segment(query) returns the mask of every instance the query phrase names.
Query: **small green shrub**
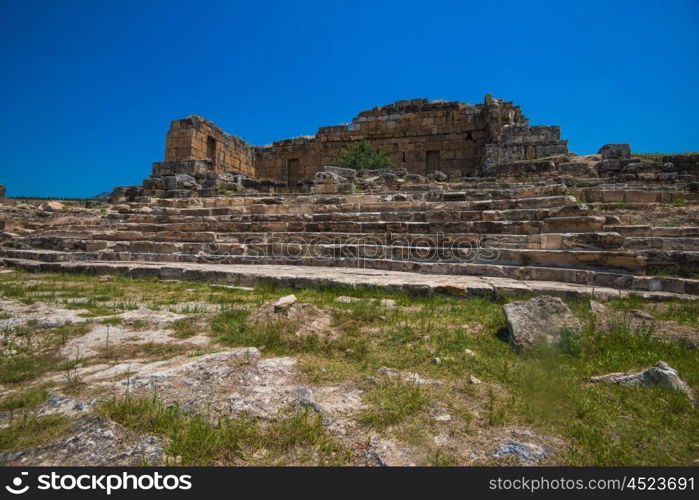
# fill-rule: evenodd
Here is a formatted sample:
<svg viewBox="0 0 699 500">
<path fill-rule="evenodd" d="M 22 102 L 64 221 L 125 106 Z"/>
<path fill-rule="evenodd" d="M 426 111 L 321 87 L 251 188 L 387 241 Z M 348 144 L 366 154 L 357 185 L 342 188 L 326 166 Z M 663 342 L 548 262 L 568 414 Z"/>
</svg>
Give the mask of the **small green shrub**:
<svg viewBox="0 0 699 500">
<path fill-rule="evenodd" d="M 341 167 L 356 169 L 379 169 L 386 168 L 390 169 L 394 168 L 394 164 L 388 152 L 372 148 L 367 142 L 363 141 L 361 143 L 349 145 L 341 150 L 336 160 L 337 165 Z"/>
</svg>

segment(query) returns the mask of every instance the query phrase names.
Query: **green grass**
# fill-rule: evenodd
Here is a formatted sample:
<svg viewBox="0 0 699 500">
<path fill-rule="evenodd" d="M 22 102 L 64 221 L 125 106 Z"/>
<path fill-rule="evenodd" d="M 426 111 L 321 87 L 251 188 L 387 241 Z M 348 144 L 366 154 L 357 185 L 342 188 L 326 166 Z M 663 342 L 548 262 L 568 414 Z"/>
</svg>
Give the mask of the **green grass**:
<svg viewBox="0 0 699 500">
<path fill-rule="evenodd" d="M 48 397 L 48 391 L 44 388 L 36 388 L 11 394 L 0 399 L 0 410 L 11 411 L 21 409 L 32 409 L 42 404 Z"/>
<path fill-rule="evenodd" d="M 30 415 L 26 415 L 12 422 L 8 425 L 0 429 L 0 451 L 6 452 L 21 449 L 38 446 L 55 440 L 66 434 L 70 426 L 70 422 L 66 417 L 55 415 L 51 415 L 43 417 L 38 417 Z"/>
<path fill-rule="evenodd" d="M 179 319 L 173 322 L 172 327 L 174 331 L 174 337 L 184 339 L 191 337 L 199 333 L 199 328 L 197 324 L 197 319 L 192 317 L 186 317 L 188 318 Z"/>
<path fill-rule="evenodd" d="M 16 384 L 33 380 L 51 370 L 56 365 L 57 360 L 54 356 L 44 355 L 40 355 L 20 354 L 0 360 L 0 383 L 7 384 Z"/>
<path fill-rule="evenodd" d="M 130 304 L 166 309 L 182 302 L 214 304 L 222 308 L 208 316 L 209 328 L 223 346 L 262 347 L 264 356 L 296 356 L 302 376 L 310 384 L 343 383 L 359 385 L 383 365 L 444 381 L 443 387 L 417 388 L 393 382 L 370 388 L 364 397 L 368 407 L 359 418 L 363 426 L 376 432 L 394 432 L 398 435 L 428 433 L 427 409 L 433 402 L 445 406 L 461 427 L 455 430 L 468 433 L 484 427 L 493 432 L 508 425 L 529 426 L 541 434 L 559 435 L 565 443 L 556 461 L 566 465 L 688 465 L 699 456 L 699 417 L 684 395 L 645 387 L 633 388 L 588 383 L 591 376 L 646 368 L 661 360 L 676 368 L 691 387 L 699 387 L 699 365 L 696 351 L 683 344 L 659 341 L 647 331 L 632 330 L 625 321 L 614 321 L 608 333 L 594 329 L 587 300 L 566 300 L 584 326 L 581 335 L 568 337 L 564 349 L 533 356 L 514 354 L 508 346 L 503 304 L 514 299 L 468 299 L 395 293 L 362 287 L 327 287 L 295 289 L 267 285 L 248 292 L 197 283 L 172 283 L 117 277 L 105 284 L 90 276 L 17 273 L 0 276 L 0 295 L 17 299 L 60 303 L 67 297 L 81 298 L 98 297 L 87 310 L 103 307 L 112 311 Z M 140 412 L 129 410 L 123 418 L 136 428 L 150 429 L 171 417 L 177 424 L 164 423 L 154 433 L 170 437 L 168 429 L 174 425 L 182 451 L 172 451 L 173 456 L 186 456 L 186 463 L 346 463 L 343 449 L 325 449 L 320 436 L 316 442 L 308 437 L 319 433 L 313 413 L 292 425 L 288 415 L 264 425 L 250 422 L 252 436 L 232 422 L 192 421 L 193 415 L 156 416 L 162 409 L 153 408 Z M 335 341 L 296 337 L 293 322 L 251 323 L 248 318 L 255 307 L 293 292 L 302 303 L 310 303 L 330 311 L 339 336 Z M 52 335 L 58 347 L 63 339 L 79 333 L 29 328 L 14 340 L 20 347 L 17 354 L 0 359 L 0 383 L 17 386 L 49 372 L 62 370 L 52 350 L 33 351 L 40 335 Z M 699 304 L 695 301 L 668 301 L 654 304 L 635 295 L 626 299 L 610 301 L 607 306 L 614 311 L 644 310 L 656 318 L 699 329 Z M 348 304 L 334 302 L 339 294 L 363 298 L 393 298 L 399 307 L 390 310 L 368 300 Z M 308 432 L 303 445 L 289 444 L 273 429 L 284 421 L 293 428 L 296 439 Z M 188 318 L 174 324 L 175 335 L 185 339 L 195 333 L 197 322 Z M 456 459 L 448 453 L 428 453 L 427 463 L 448 464 Z M 190 443 L 211 433 L 211 446 L 198 455 Z M 149 355 L 166 357 L 176 354 L 152 345 Z M 476 387 L 466 383 L 471 374 L 484 382 Z M 25 287 L 21 282 L 29 279 L 41 282 Z M 59 290 L 56 296 L 35 293 Z M 465 356 L 465 348 L 475 352 L 476 356 Z"/>
<path fill-rule="evenodd" d="M 383 429 L 398 424 L 415 415 L 425 408 L 430 399 L 427 393 L 416 384 L 392 381 L 385 381 L 367 393 L 364 401 L 369 405 L 369 409 L 363 411 L 358 417 L 358 421 L 363 424 L 375 429 Z"/>
<path fill-rule="evenodd" d="M 268 425 L 263 425 L 247 416 L 232 419 L 222 418 L 214 421 L 200 414 L 183 413 L 178 407 L 165 405 L 156 399 L 134 399 L 128 397 L 109 401 L 101 409 L 105 416 L 129 428 L 142 432 L 162 436 L 168 439 L 167 453 L 173 463 L 180 465 L 212 465 L 243 464 L 252 461 L 259 451 L 272 452 L 273 456 L 265 454 L 266 460 L 300 462 L 310 459 L 323 463 L 338 465 L 349 459 L 348 452 L 334 442 L 323 427 L 319 416 L 307 410 L 301 410 L 282 415 Z"/>
<path fill-rule="evenodd" d="M 123 324 L 123 319 L 118 317 L 110 317 L 100 320 L 100 324 L 104 325 L 115 326 Z"/>
<path fill-rule="evenodd" d="M 516 359 L 506 378 L 512 399 L 509 404 L 508 412 L 514 421 L 549 429 L 568 438 L 570 446 L 566 452 L 566 460 L 575 465 L 593 464 L 598 465 L 642 464 L 669 465 L 681 463 L 688 464 L 696 455 L 699 421 L 695 410 L 684 394 L 642 387 L 636 388 L 592 384 L 587 381 L 590 376 L 617 371 L 636 370 L 650 366 L 662 359 L 679 371 L 695 387 L 698 381 L 696 353 L 676 344 L 659 342 L 651 339 L 647 332 L 631 330 L 628 326 L 620 323 L 612 326 L 608 333 L 600 333 L 589 329 L 584 332 L 581 355 L 577 357 L 566 356 L 542 358 Z"/>
<path fill-rule="evenodd" d="M 213 317 L 210 323 L 211 329 L 217 336 L 218 341 L 227 346 L 244 347 L 252 346 L 262 348 L 267 352 L 281 355 L 304 352 L 327 352 L 330 348 L 327 342 L 314 336 L 309 336 L 301 338 L 293 334 L 297 326 L 293 321 L 286 320 L 282 321 L 254 322 L 249 320 L 250 311 L 242 309 L 226 309 Z"/>
</svg>

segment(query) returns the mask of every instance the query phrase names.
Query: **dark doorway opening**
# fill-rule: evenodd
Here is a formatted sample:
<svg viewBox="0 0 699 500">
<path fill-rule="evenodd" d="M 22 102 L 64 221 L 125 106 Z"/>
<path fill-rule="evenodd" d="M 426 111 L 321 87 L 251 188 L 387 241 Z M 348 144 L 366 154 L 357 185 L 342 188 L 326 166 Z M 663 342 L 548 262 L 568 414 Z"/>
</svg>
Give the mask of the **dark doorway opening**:
<svg viewBox="0 0 699 500">
<path fill-rule="evenodd" d="M 426 151 L 426 175 L 432 174 L 437 170 L 439 170 L 440 164 L 440 151 L 436 150 Z"/>
<path fill-rule="evenodd" d="M 287 162 L 287 185 L 291 187 L 296 186 L 299 180 L 301 180 L 300 164 L 298 159 L 288 159 Z"/>
</svg>

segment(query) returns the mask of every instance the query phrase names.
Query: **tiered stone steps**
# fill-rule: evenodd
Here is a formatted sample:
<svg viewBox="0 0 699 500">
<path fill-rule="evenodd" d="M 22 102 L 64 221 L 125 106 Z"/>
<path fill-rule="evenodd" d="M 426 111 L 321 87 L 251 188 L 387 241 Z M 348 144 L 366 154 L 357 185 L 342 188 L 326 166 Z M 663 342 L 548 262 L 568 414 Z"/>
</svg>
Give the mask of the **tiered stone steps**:
<svg viewBox="0 0 699 500">
<path fill-rule="evenodd" d="M 104 215 L 98 224 L 58 224 L 32 223 L 33 235 L 4 242 L 0 249 L 0 257 L 11 263 L 61 263 L 69 265 L 94 261 L 138 263 L 238 265 L 243 264 L 342 267 L 465 277 L 476 276 L 523 281 L 553 281 L 581 286 L 685 294 L 699 294 L 699 281 L 693 278 L 699 271 L 699 227 L 662 227 L 625 225 L 578 202 L 563 185 L 510 184 L 499 189 L 486 183 L 483 188 L 380 194 L 251 196 L 193 199 L 165 199 L 115 206 L 116 210 Z M 692 192 L 636 190 L 662 201 L 667 192 L 685 200 Z M 605 190 L 597 186 L 586 189 L 586 197 Z M 672 276 L 651 276 L 657 269 Z"/>
</svg>

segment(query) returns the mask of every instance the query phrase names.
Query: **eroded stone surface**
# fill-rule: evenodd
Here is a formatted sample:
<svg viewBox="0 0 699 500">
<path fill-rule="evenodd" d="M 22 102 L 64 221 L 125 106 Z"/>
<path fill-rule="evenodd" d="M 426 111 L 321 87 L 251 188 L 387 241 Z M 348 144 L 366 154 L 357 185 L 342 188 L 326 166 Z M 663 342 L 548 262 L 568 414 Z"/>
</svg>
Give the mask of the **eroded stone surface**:
<svg viewBox="0 0 699 500">
<path fill-rule="evenodd" d="M 652 367 L 633 373 L 612 373 L 605 375 L 597 376 L 590 379 L 593 382 L 611 383 L 626 386 L 639 386 L 660 387 L 667 390 L 680 391 L 686 394 L 689 398 L 693 400 L 693 393 L 687 383 L 680 378 L 678 371 L 668 365 L 667 363 L 660 361 Z"/>
<path fill-rule="evenodd" d="M 77 420 L 72 426 L 67 436 L 47 445 L 8 453 L 0 453 L 0 460 L 6 465 L 29 466 L 133 466 L 146 464 L 155 465 L 163 464 L 165 460 L 165 443 L 163 439 L 153 436 L 140 436 L 105 418 L 96 416 L 85 416 Z"/>
<path fill-rule="evenodd" d="M 525 301 L 513 302 L 504 306 L 509 335 L 509 342 L 513 350 L 517 352 L 530 352 L 542 347 L 551 347 L 559 344 L 563 335 L 581 332 L 580 323 L 567 306 L 560 298 L 548 296 L 541 296 Z"/>
</svg>

